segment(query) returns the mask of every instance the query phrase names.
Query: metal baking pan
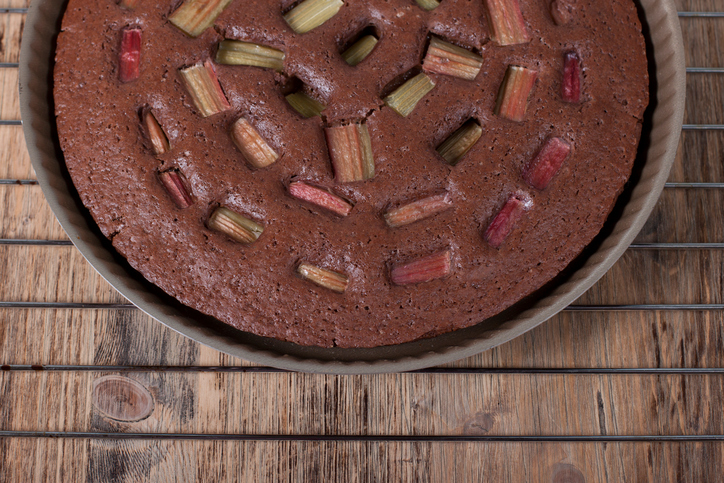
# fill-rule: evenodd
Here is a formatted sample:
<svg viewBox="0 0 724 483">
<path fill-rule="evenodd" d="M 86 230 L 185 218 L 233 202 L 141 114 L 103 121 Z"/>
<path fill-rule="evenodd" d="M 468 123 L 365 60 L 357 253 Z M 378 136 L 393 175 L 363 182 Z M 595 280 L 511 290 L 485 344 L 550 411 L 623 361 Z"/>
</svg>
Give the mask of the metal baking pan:
<svg viewBox="0 0 724 483">
<path fill-rule="evenodd" d="M 66 170 L 56 134 L 52 92 L 52 75 L 55 46 L 65 2 L 56 0 L 32 1 L 25 25 L 20 60 L 20 101 L 24 132 L 32 162 L 42 189 L 52 209 L 73 243 L 96 270 L 127 299 L 158 321 L 194 340 L 224 352 L 256 363 L 289 370 L 328 373 L 369 373 L 410 371 L 457 360 L 497 346 L 535 327 L 565 308 L 597 281 L 624 252 L 643 226 L 660 196 L 676 154 L 683 119 L 685 90 L 685 64 L 679 20 L 672 0 L 641 0 L 637 2 L 646 38 L 649 61 L 651 103 L 646 113 L 643 133 L 632 177 L 602 231 L 589 247 L 552 283 L 503 312 L 472 327 L 428 339 L 397 345 L 366 349 L 304 347 L 243 332 L 186 307 L 148 282 L 123 259 L 101 233 L 82 204 Z"/>
</svg>

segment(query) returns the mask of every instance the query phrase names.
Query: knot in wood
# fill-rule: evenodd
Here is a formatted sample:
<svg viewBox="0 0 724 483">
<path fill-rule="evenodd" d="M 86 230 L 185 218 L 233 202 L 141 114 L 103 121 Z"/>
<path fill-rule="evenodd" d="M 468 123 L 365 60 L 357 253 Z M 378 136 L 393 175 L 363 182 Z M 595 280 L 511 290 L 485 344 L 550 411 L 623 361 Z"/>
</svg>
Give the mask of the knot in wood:
<svg viewBox="0 0 724 483">
<path fill-rule="evenodd" d="M 126 422 L 139 421 L 148 417 L 153 411 L 154 402 L 151 393 L 140 383 L 132 379 L 123 376 L 111 375 L 96 379 L 93 384 L 92 401 L 95 408 L 102 414 L 111 419 Z"/>
<path fill-rule="evenodd" d="M 561 463 L 556 465 L 554 471 L 552 479 L 551 478 L 552 483 L 585 483 L 585 478 L 582 472 L 575 466 L 571 464 L 565 464 Z"/>
</svg>

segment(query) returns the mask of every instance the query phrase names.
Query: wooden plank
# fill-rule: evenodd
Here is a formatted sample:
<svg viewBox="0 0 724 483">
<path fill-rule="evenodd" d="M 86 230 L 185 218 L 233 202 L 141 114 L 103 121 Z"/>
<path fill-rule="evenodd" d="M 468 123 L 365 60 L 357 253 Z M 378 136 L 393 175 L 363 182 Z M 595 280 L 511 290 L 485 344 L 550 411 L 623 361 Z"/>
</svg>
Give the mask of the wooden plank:
<svg viewBox="0 0 724 483">
<path fill-rule="evenodd" d="M 724 242 L 724 218 L 719 210 L 712 207 L 724 206 L 724 189 L 680 189 L 665 189 L 648 220 L 636 238 L 634 243 L 719 243 Z"/>
<path fill-rule="evenodd" d="M 575 302 L 584 305 L 629 304 L 720 304 L 724 302 L 724 250 L 628 250 L 597 283 Z"/>
<path fill-rule="evenodd" d="M 49 301 L 115 303 L 124 303 L 125 299 L 112 288 L 85 260 L 77 249 L 71 246 L 61 247 L 15 246 L 0 245 L 0 272 L 4 274 L 0 279 L 0 301 Z"/>
<path fill-rule="evenodd" d="M 724 379 L 720 375 L 600 374 L 398 374 L 367 376 L 338 376 L 292 373 L 136 372 L 83 372 L 5 371 L 0 373 L 0 431 L 98 431 L 102 432 L 309 435 L 320 434 L 409 435 L 583 436 L 690 435 L 724 434 L 724 420 L 720 408 L 724 401 Z M 129 384 L 97 385 L 99 379 L 112 374 L 150 394 L 151 412 L 136 412 L 139 398 L 129 396 Z M 121 414 L 148 416 L 139 420 Z"/>
<path fill-rule="evenodd" d="M 684 121 L 685 124 L 724 124 L 724 78 L 724 74 L 692 74 L 687 76 L 686 89 L 687 100 Z M 722 29 L 724 32 L 724 18 L 721 18 Z M 718 45 L 724 44 L 724 35 L 719 43 Z"/>
<path fill-rule="evenodd" d="M 10 14 L 0 16 L 0 62 L 15 63 L 19 61 L 20 41 L 26 15 Z"/>
<path fill-rule="evenodd" d="M 157 440 L 85 440 L 13 438 L 0 440 L 0 478 L 4 481 L 111 481 L 123 483 L 196 481 L 200 483 L 306 481 L 374 482 L 379 481 L 464 483 L 473 481 L 579 483 L 638 481 L 717 481 L 723 460 L 724 443 L 716 442 L 657 443 L 503 442 L 469 443 L 403 442 L 264 442 Z"/>
<path fill-rule="evenodd" d="M 24 438 L 0 438 L 0 481 L 9 482 L 81 482 L 88 481 L 87 476 L 90 440 Z"/>
<path fill-rule="evenodd" d="M 0 227 L 0 239 L 28 239 L 51 240 L 68 240 L 67 236 L 55 217 L 46 200 L 39 185 L 0 185 L 0 217 L 3 221 Z"/>
<path fill-rule="evenodd" d="M 30 0 L 0 0 L 0 8 L 27 8 L 30 4 Z"/>
<path fill-rule="evenodd" d="M 18 79 L 19 69 L 0 69 L 0 119 L 5 120 L 20 120 L 20 114 L 18 90 Z"/>
<path fill-rule="evenodd" d="M 683 131 L 679 147 L 679 152 L 669 177 L 669 181 L 676 182 L 724 182 L 724 160 L 721 155 L 724 151 L 724 131 Z"/>
<path fill-rule="evenodd" d="M 724 18 L 681 18 L 680 22 L 684 42 L 686 63 L 687 67 L 724 67 L 724 51 L 721 47 L 724 43 Z M 699 6 L 696 1 L 688 0 L 690 8 L 682 10 L 711 12 L 718 11 L 724 11 L 724 6 L 719 2 L 714 1 L 705 6 L 707 0 L 703 0 Z M 707 104 L 702 104 L 698 106 L 706 108 Z M 692 105 L 691 101 L 686 104 Z"/>
<path fill-rule="evenodd" d="M 22 130 L 22 126 L 0 126 L 0 146 L 4 146 L 0 151 L 0 179 L 35 179 L 35 174 L 31 165 Z"/>
<path fill-rule="evenodd" d="M 724 367 L 724 313 L 720 311 L 636 311 L 632 312 L 564 312 L 518 338 L 489 351 L 446 365 L 450 368 L 542 369 L 711 368 Z M 137 310 L 18 309 L 0 309 L 0 364 L 18 365 L 189 366 L 254 366 L 250 362 L 226 355 L 197 343 L 169 329 Z"/>
<path fill-rule="evenodd" d="M 718 0 L 674 0 L 673 3 L 678 11 L 720 11 L 724 10 Z"/>
</svg>

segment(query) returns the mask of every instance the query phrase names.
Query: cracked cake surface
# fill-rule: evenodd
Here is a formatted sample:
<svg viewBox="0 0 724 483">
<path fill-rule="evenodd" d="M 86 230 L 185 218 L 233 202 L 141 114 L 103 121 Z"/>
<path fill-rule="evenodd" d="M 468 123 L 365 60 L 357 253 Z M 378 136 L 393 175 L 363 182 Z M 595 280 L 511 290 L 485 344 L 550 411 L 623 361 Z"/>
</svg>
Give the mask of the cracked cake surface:
<svg viewBox="0 0 724 483">
<path fill-rule="evenodd" d="M 428 11 L 413 0 L 337 0 L 336 14 L 305 33 L 296 33 L 285 19 L 298 3 L 276 0 L 217 0 L 130 2 L 125 7 L 112 0 L 69 0 L 58 41 L 53 81 L 58 133 L 67 167 L 84 205 L 113 245 L 144 277 L 185 304 L 244 331 L 305 345 L 367 347 L 407 342 L 473 325 L 499 312 L 546 284 L 565 268 L 599 232 L 632 170 L 648 98 L 647 59 L 636 8 L 632 0 L 444 0 Z M 182 7 L 205 5 L 221 7 L 211 25 L 192 37 L 168 20 Z M 221 41 L 241 40 L 220 47 L 230 57 L 236 47 L 260 53 L 271 68 L 217 62 Z M 364 38 L 362 59 L 352 66 L 343 54 Z M 295 93 L 312 101 L 307 117 L 292 106 Z M 389 99 L 403 87 L 403 111 Z M 501 17 L 512 30 L 500 32 Z"/>
</svg>

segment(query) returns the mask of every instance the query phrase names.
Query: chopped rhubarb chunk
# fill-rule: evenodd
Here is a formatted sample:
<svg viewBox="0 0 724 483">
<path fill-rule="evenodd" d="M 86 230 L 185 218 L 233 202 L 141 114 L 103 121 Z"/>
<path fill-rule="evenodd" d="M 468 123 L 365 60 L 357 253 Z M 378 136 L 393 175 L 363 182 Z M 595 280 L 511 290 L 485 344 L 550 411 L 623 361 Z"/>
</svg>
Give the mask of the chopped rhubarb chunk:
<svg viewBox="0 0 724 483">
<path fill-rule="evenodd" d="M 213 66 L 209 59 L 202 63 L 180 70 L 181 77 L 195 105 L 203 117 L 208 117 L 231 108 L 231 107 L 220 85 Z"/>
<path fill-rule="evenodd" d="M 159 177 L 163 185 L 171 198 L 177 206 L 181 209 L 187 208 L 193 204 L 193 200 L 179 172 L 174 170 L 159 173 Z"/>
<path fill-rule="evenodd" d="M 289 187 L 289 191 L 292 196 L 320 207 L 341 216 L 347 216 L 352 208 L 351 204 L 342 198 L 324 189 L 313 186 L 300 181 L 290 183 Z"/>
<path fill-rule="evenodd" d="M 300 34 L 305 33 L 313 29 L 318 27 L 337 14 L 340 9 L 345 3 L 341 0 L 304 0 L 283 16 L 284 18 L 295 33 Z"/>
<path fill-rule="evenodd" d="M 183 4 L 168 18 L 170 22 L 191 37 L 197 37 L 203 33 L 207 28 L 212 26 L 216 19 L 232 0 L 185 0 Z"/>
<path fill-rule="evenodd" d="M 436 150 L 450 165 L 455 166 L 480 138 L 482 134 L 482 128 L 475 120 L 469 120 L 438 146 Z"/>
<path fill-rule="evenodd" d="M 158 155 L 166 153 L 170 150 L 170 144 L 166 135 L 158 121 L 150 109 L 143 114 L 143 119 L 146 131 L 151 143 L 154 154 Z"/>
<path fill-rule="evenodd" d="M 490 245 L 496 248 L 500 246 L 514 228 L 517 222 L 522 216 L 527 211 L 532 207 L 533 203 L 528 194 L 523 192 L 519 192 L 511 194 L 504 206 L 495 216 L 485 232 L 484 237 Z"/>
<path fill-rule="evenodd" d="M 440 2 L 436 0 L 416 0 L 416 3 L 423 9 L 427 11 L 429 11 L 433 10 L 439 6 Z"/>
<path fill-rule="evenodd" d="M 518 0 L 485 0 L 488 16 L 488 20 L 492 33 L 492 38 L 500 45 L 511 45 L 529 42 L 530 38 L 526 26 L 519 4 Z"/>
<path fill-rule="evenodd" d="M 352 66 L 356 65 L 363 61 L 374 49 L 378 42 L 378 38 L 373 35 L 365 35 L 358 40 L 344 52 L 341 54 L 346 63 Z"/>
<path fill-rule="evenodd" d="M 395 266 L 391 272 L 391 280 L 393 284 L 400 285 L 412 284 L 426 282 L 447 276 L 451 271 L 451 253 L 448 249 L 417 260 L 407 264 Z"/>
<path fill-rule="evenodd" d="M 510 65 L 507 70 L 499 91 L 495 110 L 495 114 L 514 121 L 523 121 L 527 109 L 528 99 L 537 78 L 537 71 L 523 67 Z"/>
<path fill-rule="evenodd" d="M 278 71 L 282 71 L 285 56 L 284 52 L 274 48 L 258 44 L 234 40 L 223 40 L 219 44 L 215 60 L 218 64 L 235 65 L 245 65 L 264 68 L 269 68 Z"/>
<path fill-rule="evenodd" d="M 366 124 L 356 123 L 335 127 L 327 127 L 325 131 L 329 153 L 334 170 L 336 182 L 343 183 L 365 180 L 374 177 L 375 169 L 369 133 Z"/>
<path fill-rule="evenodd" d="M 142 33 L 141 29 L 137 28 L 127 28 L 122 31 L 121 48 L 119 58 L 119 78 L 121 82 L 130 82 L 140 77 L 140 57 Z"/>
<path fill-rule="evenodd" d="M 290 93 L 285 97 L 290 106 L 301 115 L 306 118 L 309 118 L 319 116 L 326 106 L 302 91 Z"/>
<path fill-rule="evenodd" d="M 419 101 L 434 88 L 435 84 L 425 73 L 420 73 L 407 81 L 383 100 L 388 106 L 404 117 L 407 117 L 414 109 Z"/>
<path fill-rule="evenodd" d="M 306 263 L 301 263 L 297 268 L 297 273 L 303 278 L 310 281 L 315 284 L 338 293 L 344 293 L 348 285 L 349 281 L 348 277 L 344 274 L 322 268 Z"/>
<path fill-rule="evenodd" d="M 563 76 L 561 91 L 562 98 L 565 102 L 574 103 L 578 103 L 580 100 L 581 88 L 581 66 L 580 59 L 577 53 L 573 51 L 565 53 L 564 57 Z"/>
<path fill-rule="evenodd" d="M 541 190 L 545 188 L 550 182 L 554 175 L 558 172 L 571 150 L 571 145 L 562 138 L 554 137 L 547 140 L 543 147 L 524 170 L 522 174 L 523 179 L 532 187 Z"/>
<path fill-rule="evenodd" d="M 436 37 L 432 37 L 422 67 L 424 71 L 456 77 L 468 80 L 474 80 L 482 66 L 483 60 L 481 56 L 462 48 L 444 41 Z"/>
<path fill-rule="evenodd" d="M 225 207 L 218 207 L 209 218 L 207 224 L 209 228 L 225 234 L 236 241 L 246 244 L 254 242 L 263 233 L 263 227 L 259 224 Z"/>
<path fill-rule="evenodd" d="M 386 222 L 391 228 L 395 228 L 413 223 L 420 220 L 431 217 L 448 209 L 453 206 L 451 197 L 449 193 L 446 193 L 421 199 L 416 201 L 388 211 L 384 216 Z"/>
<path fill-rule="evenodd" d="M 254 168 L 263 168 L 272 164 L 278 159 L 278 155 L 261 136 L 257 130 L 244 118 L 242 117 L 233 124 L 231 130 L 231 136 L 234 142 L 245 158 Z"/>
</svg>

